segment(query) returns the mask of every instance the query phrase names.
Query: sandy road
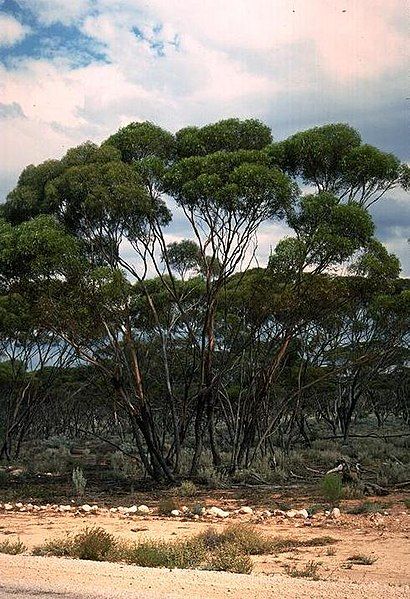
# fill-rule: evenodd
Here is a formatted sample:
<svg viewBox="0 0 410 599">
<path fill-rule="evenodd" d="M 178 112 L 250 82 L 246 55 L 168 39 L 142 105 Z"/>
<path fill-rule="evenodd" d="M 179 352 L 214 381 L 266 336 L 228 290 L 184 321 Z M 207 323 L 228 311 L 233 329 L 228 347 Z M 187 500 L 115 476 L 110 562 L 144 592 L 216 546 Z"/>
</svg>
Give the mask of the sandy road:
<svg viewBox="0 0 410 599">
<path fill-rule="evenodd" d="M 127 565 L 64 559 L 60 558 L 45 558 L 21 555 L 16 556 L 0 555 L 0 599 L 32 599 L 109 599 L 296 599 L 381 599 L 410 599 L 410 589 L 409 585 L 393 586 L 386 583 L 365 581 L 361 582 L 325 580 L 315 581 L 289 578 L 281 575 L 268 576 L 264 575 L 242 575 L 219 572 L 188 570 L 173 570 L 141 568 Z"/>
</svg>

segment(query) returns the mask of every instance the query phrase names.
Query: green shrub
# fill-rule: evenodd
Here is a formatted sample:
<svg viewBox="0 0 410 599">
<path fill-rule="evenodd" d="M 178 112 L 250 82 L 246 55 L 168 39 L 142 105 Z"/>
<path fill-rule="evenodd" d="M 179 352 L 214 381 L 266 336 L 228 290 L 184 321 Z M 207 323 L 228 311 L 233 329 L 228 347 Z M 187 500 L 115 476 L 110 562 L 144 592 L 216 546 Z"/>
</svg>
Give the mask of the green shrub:
<svg viewBox="0 0 410 599">
<path fill-rule="evenodd" d="M 169 516 L 173 510 L 178 510 L 179 508 L 179 504 L 174 497 L 166 497 L 161 499 L 158 505 L 158 510 L 159 514 Z"/>
<path fill-rule="evenodd" d="M 84 494 L 87 483 L 87 479 L 85 477 L 82 468 L 76 467 L 72 472 L 72 481 L 75 494 L 79 497 L 83 496 Z"/>
<path fill-rule="evenodd" d="M 347 560 L 350 564 L 361 565 L 371 565 L 376 562 L 378 558 L 373 556 L 368 556 L 359 554 L 355 554 L 355 555 L 348 557 Z"/>
<path fill-rule="evenodd" d="M 385 509 L 386 505 L 381 503 L 368 501 L 365 501 L 355 506 L 353 506 L 347 509 L 347 513 L 355 515 L 379 512 Z"/>
<path fill-rule="evenodd" d="M 288 565 L 284 568 L 287 574 L 292 577 L 305 578 L 309 578 L 315 580 L 319 579 L 317 572 L 320 565 L 320 562 L 310 561 L 302 568 L 298 568 L 295 566 L 290 566 Z"/>
<path fill-rule="evenodd" d="M 7 540 L 0 543 L 0 553 L 14 555 L 20 554 L 26 551 L 26 547 L 19 539 L 15 541 L 11 541 Z"/>
<path fill-rule="evenodd" d="M 251 559 L 248 555 L 244 555 L 242 549 L 234 543 L 227 543 L 215 548 L 205 566 L 205 570 L 224 571 L 236 573 L 249 574 L 252 572 L 253 566 Z"/>
<path fill-rule="evenodd" d="M 107 532 L 101 527 L 86 528 L 75 535 L 60 539 L 51 540 L 33 550 L 33 555 L 38 555 L 47 556 L 52 555 L 60 557 L 66 556 L 84 560 L 103 561 L 116 560 L 117 554 L 118 543 L 114 536 Z"/>
<path fill-rule="evenodd" d="M 171 543 L 163 541 L 154 541 L 149 540 L 139 542 L 128 549 L 125 560 L 129 563 L 145 567 L 165 567 L 170 569 L 177 568 L 183 569 L 196 567 L 204 560 L 205 554 L 205 549 L 199 542 L 185 541 Z"/>
<path fill-rule="evenodd" d="M 339 475 L 335 473 L 324 475 L 324 477 L 320 483 L 320 491 L 323 498 L 325 500 L 332 504 L 337 504 L 342 498 L 343 494 L 342 481 Z"/>
<path fill-rule="evenodd" d="M 196 486 L 192 481 L 186 480 L 182 482 L 182 483 L 178 490 L 178 494 L 182 497 L 191 497 L 195 496 L 198 490 Z"/>
</svg>

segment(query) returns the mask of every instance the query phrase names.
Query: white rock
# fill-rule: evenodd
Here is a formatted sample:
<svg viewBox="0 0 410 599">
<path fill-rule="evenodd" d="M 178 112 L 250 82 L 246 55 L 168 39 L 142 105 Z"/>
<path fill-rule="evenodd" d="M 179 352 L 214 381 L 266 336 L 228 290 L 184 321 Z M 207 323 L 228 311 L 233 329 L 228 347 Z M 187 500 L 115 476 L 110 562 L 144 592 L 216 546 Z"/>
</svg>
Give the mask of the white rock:
<svg viewBox="0 0 410 599">
<path fill-rule="evenodd" d="M 23 507 L 23 503 L 19 502 L 15 504 L 15 507 L 19 509 Z"/>
<path fill-rule="evenodd" d="M 118 509 L 114 507 L 113 507 L 109 509 L 109 512 L 114 513 L 118 512 Z"/>
<path fill-rule="evenodd" d="M 122 514 L 126 513 L 127 510 L 128 509 L 122 506 L 119 506 L 117 509 L 120 514 Z"/>
<path fill-rule="evenodd" d="M 180 516 L 181 512 L 179 510 L 175 509 L 170 512 L 171 516 L 178 517 L 176 516 Z"/>
<path fill-rule="evenodd" d="M 240 508 L 239 512 L 242 514 L 253 514 L 253 510 L 252 508 L 247 506 L 244 506 Z"/>
<path fill-rule="evenodd" d="M 71 506 L 69 505 L 59 505 L 59 511 L 62 512 L 67 512 L 71 511 Z"/>
<path fill-rule="evenodd" d="M 126 513 L 129 514 L 134 514 L 138 512 L 138 507 L 135 505 L 132 506 L 126 509 Z"/>
<path fill-rule="evenodd" d="M 7 511 L 9 511 L 13 509 L 13 505 L 9 503 L 5 503 L 4 505 L 4 509 Z"/>
<path fill-rule="evenodd" d="M 272 514 L 269 510 L 265 510 L 261 512 L 261 516 L 264 517 L 268 518 L 272 516 Z"/>
<path fill-rule="evenodd" d="M 181 507 L 181 511 L 184 513 L 188 513 L 190 511 L 188 507 L 184 505 L 184 506 Z"/>
<path fill-rule="evenodd" d="M 336 519 L 340 518 L 341 513 L 339 508 L 335 507 L 331 510 L 330 515 L 330 517 L 334 519 Z"/>
<path fill-rule="evenodd" d="M 274 517 L 275 516 L 279 516 L 286 517 L 286 515 L 287 515 L 285 511 L 279 509 L 275 509 L 273 512 Z"/>
<path fill-rule="evenodd" d="M 30 503 L 26 505 L 26 510 L 29 511 L 33 511 L 34 509 L 34 508 L 33 504 Z"/>
<path fill-rule="evenodd" d="M 90 513 L 92 511 L 92 507 L 88 504 L 85 504 L 81 506 L 81 510 L 87 513 Z"/>
<path fill-rule="evenodd" d="M 229 516 L 229 512 L 223 510 L 217 507 L 213 506 L 208 511 L 209 514 L 215 517 L 224 518 L 228 517 Z"/>
<path fill-rule="evenodd" d="M 95 504 L 91 506 L 91 510 L 94 514 L 95 513 L 97 512 L 99 508 L 98 505 Z"/>
<path fill-rule="evenodd" d="M 143 505 L 138 506 L 138 513 L 143 514 L 149 514 L 150 512 L 150 508 L 148 506 L 141 504 Z"/>
<path fill-rule="evenodd" d="M 295 518 L 297 511 L 292 509 L 285 512 L 285 516 L 288 518 Z"/>
</svg>

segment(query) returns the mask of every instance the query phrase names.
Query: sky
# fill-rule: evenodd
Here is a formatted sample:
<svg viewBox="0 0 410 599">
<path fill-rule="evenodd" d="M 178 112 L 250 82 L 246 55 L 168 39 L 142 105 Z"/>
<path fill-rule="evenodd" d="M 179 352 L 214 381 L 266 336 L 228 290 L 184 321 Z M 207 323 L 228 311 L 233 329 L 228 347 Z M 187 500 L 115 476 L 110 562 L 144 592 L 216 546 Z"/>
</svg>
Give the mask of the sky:
<svg viewBox="0 0 410 599">
<path fill-rule="evenodd" d="M 271 127 L 275 141 L 298 131 L 330 122 L 347 122 L 358 129 L 364 141 L 396 155 L 403 161 L 410 162 L 408 109 L 410 105 L 408 85 L 409 54 L 406 46 L 410 13 L 406 0 L 0 0 L 0 201 L 4 201 L 24 166 L 62 156 L 68 148 L 90 139 L 98 143 L 131 121 L 150 120 L 172 131 L 188 125 L 201 125 L 228 117 L 259 118 Z M 378 236 L 402 261 L 403 275 L 410 276 L 410 197 L 403 192 L 393 192 L 371 208 Z M 259 234 L 259 257 L 262 265 L 286 229 L 277 223 L 264 225 Z M 177 213 L 169 231 L 169 239 L 183 239 L 189 234 Z"/>
</svg>

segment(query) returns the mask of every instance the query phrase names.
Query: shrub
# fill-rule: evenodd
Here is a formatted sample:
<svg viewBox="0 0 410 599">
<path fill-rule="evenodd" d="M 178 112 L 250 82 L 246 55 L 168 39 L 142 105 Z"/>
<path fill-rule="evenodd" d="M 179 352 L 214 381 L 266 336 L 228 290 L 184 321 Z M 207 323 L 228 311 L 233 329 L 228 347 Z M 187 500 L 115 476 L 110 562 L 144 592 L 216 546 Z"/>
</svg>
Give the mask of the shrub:
<svg viewBox="0 0 410 599">
<path fill-rule="evenodd" d="M 72 537 L 68 536 L 65 538 L 48 541 L 44 545 L 36 547 L 33 551 L 34 555 L 48 556 L 52 555 L 60 557 L 66 556 L 84 560 L 103 561 L 111 560 L 115 561 L 117 555 L 118 543 L 114 536 L 107 532 L 101 527 L 86 528 Z"/>
<path fill-rule="evenodd" d="M 112 471 L 114 475 L 117 479 L 126 481 L 136 479 L 140 472 L 140 468 L 137 460 L 125 454 L 121 451 L 117 451 L 112 453 L 110 457 L 110 463 Z"/>
<path fill-rule="evenodd" d="M 196 567 L 204 560 L 205 554 L 205 549 L 199 542 L 185 541 L 171 543 L 163 541 L 156 541 L 146 540 L 134 545 L 128 549 L 125 560 L 129 563 L 145 567 L 164 567 L 172 569 L 177 568 L 183 569 Z"/>
<path fill-rule="evenodd" d="M 355 554 L 355 555 L 348 557 L 347 560 L 350 564 L 363 565 L 371 565 L 376 562 L 378 558 L 373 556 L 359 555 L 361 554 Z"/>
<path fill-rule="evenodd" d="M 15 541 L 11 541 L 7 540 L 0 543 L 0 553 L 14 555 L 20 554 L 26 551 L 26 547 L 19 539 Z"/>
<path fill-rule="evenodd" d="M 190 497 L 194 496 L 197 492 L 197 487 L 192 481 L 186 480 L 182 482 L 182 483 L 178 490 L 179 495 L 182 497 Z"/>
<path fill-rule="evenodd" d="M 81 468 L 77 467 L 72 471 L 72 481 L 75 493 L 79 498 L 84 494 L 87 483 L 87 481 Z"/>
<path fill-rule="evenodd" d="M 383 504 L 376 502 L 365 501 L 355 506 L 350 507 L 347 511 L 347 513 L 355 515 L 379 512 L 387 507 Z"/>
<path fill-rule="evenodd" d="M 175 498 L 171 497 L 166 497 L 161 499 L 158 505 L 158 510 L 159 514 L 169 516 L 173 510 L 177 510 L 179 509 L 179 505 Z"/>
<path fill-rule="evenodd" d="M 289 576 L 294 577 L 311 578 L 309 579 L 318 580 L 319 578 L 317 573 L 320 563 L 313 561 L 309 561 L 304 567 L 299 569 L 295 566 L 286 565 L 285 570 Z"/>
<path fill-rule="evenodd" d="M 338 503 L 341 499 L 343 495 L 342 481 L 339 475 L 335 473 L 324 475 L 324 477 L 320 483 L 320 489 L 323 499 L 324 499 L 332 504 Z"/>
<path fill-rule="evenodd" d="M 244 555 L 240 547 L 239 547 L 234 543 L 224 543 L 224 544 L 216 548 L 208 560 L 205 566 L 206 570 L 224 571 L 236 573 L 249 574 L 252 572 L 253 566 L 251 559 L 248 555 Z"/>
</svg>

